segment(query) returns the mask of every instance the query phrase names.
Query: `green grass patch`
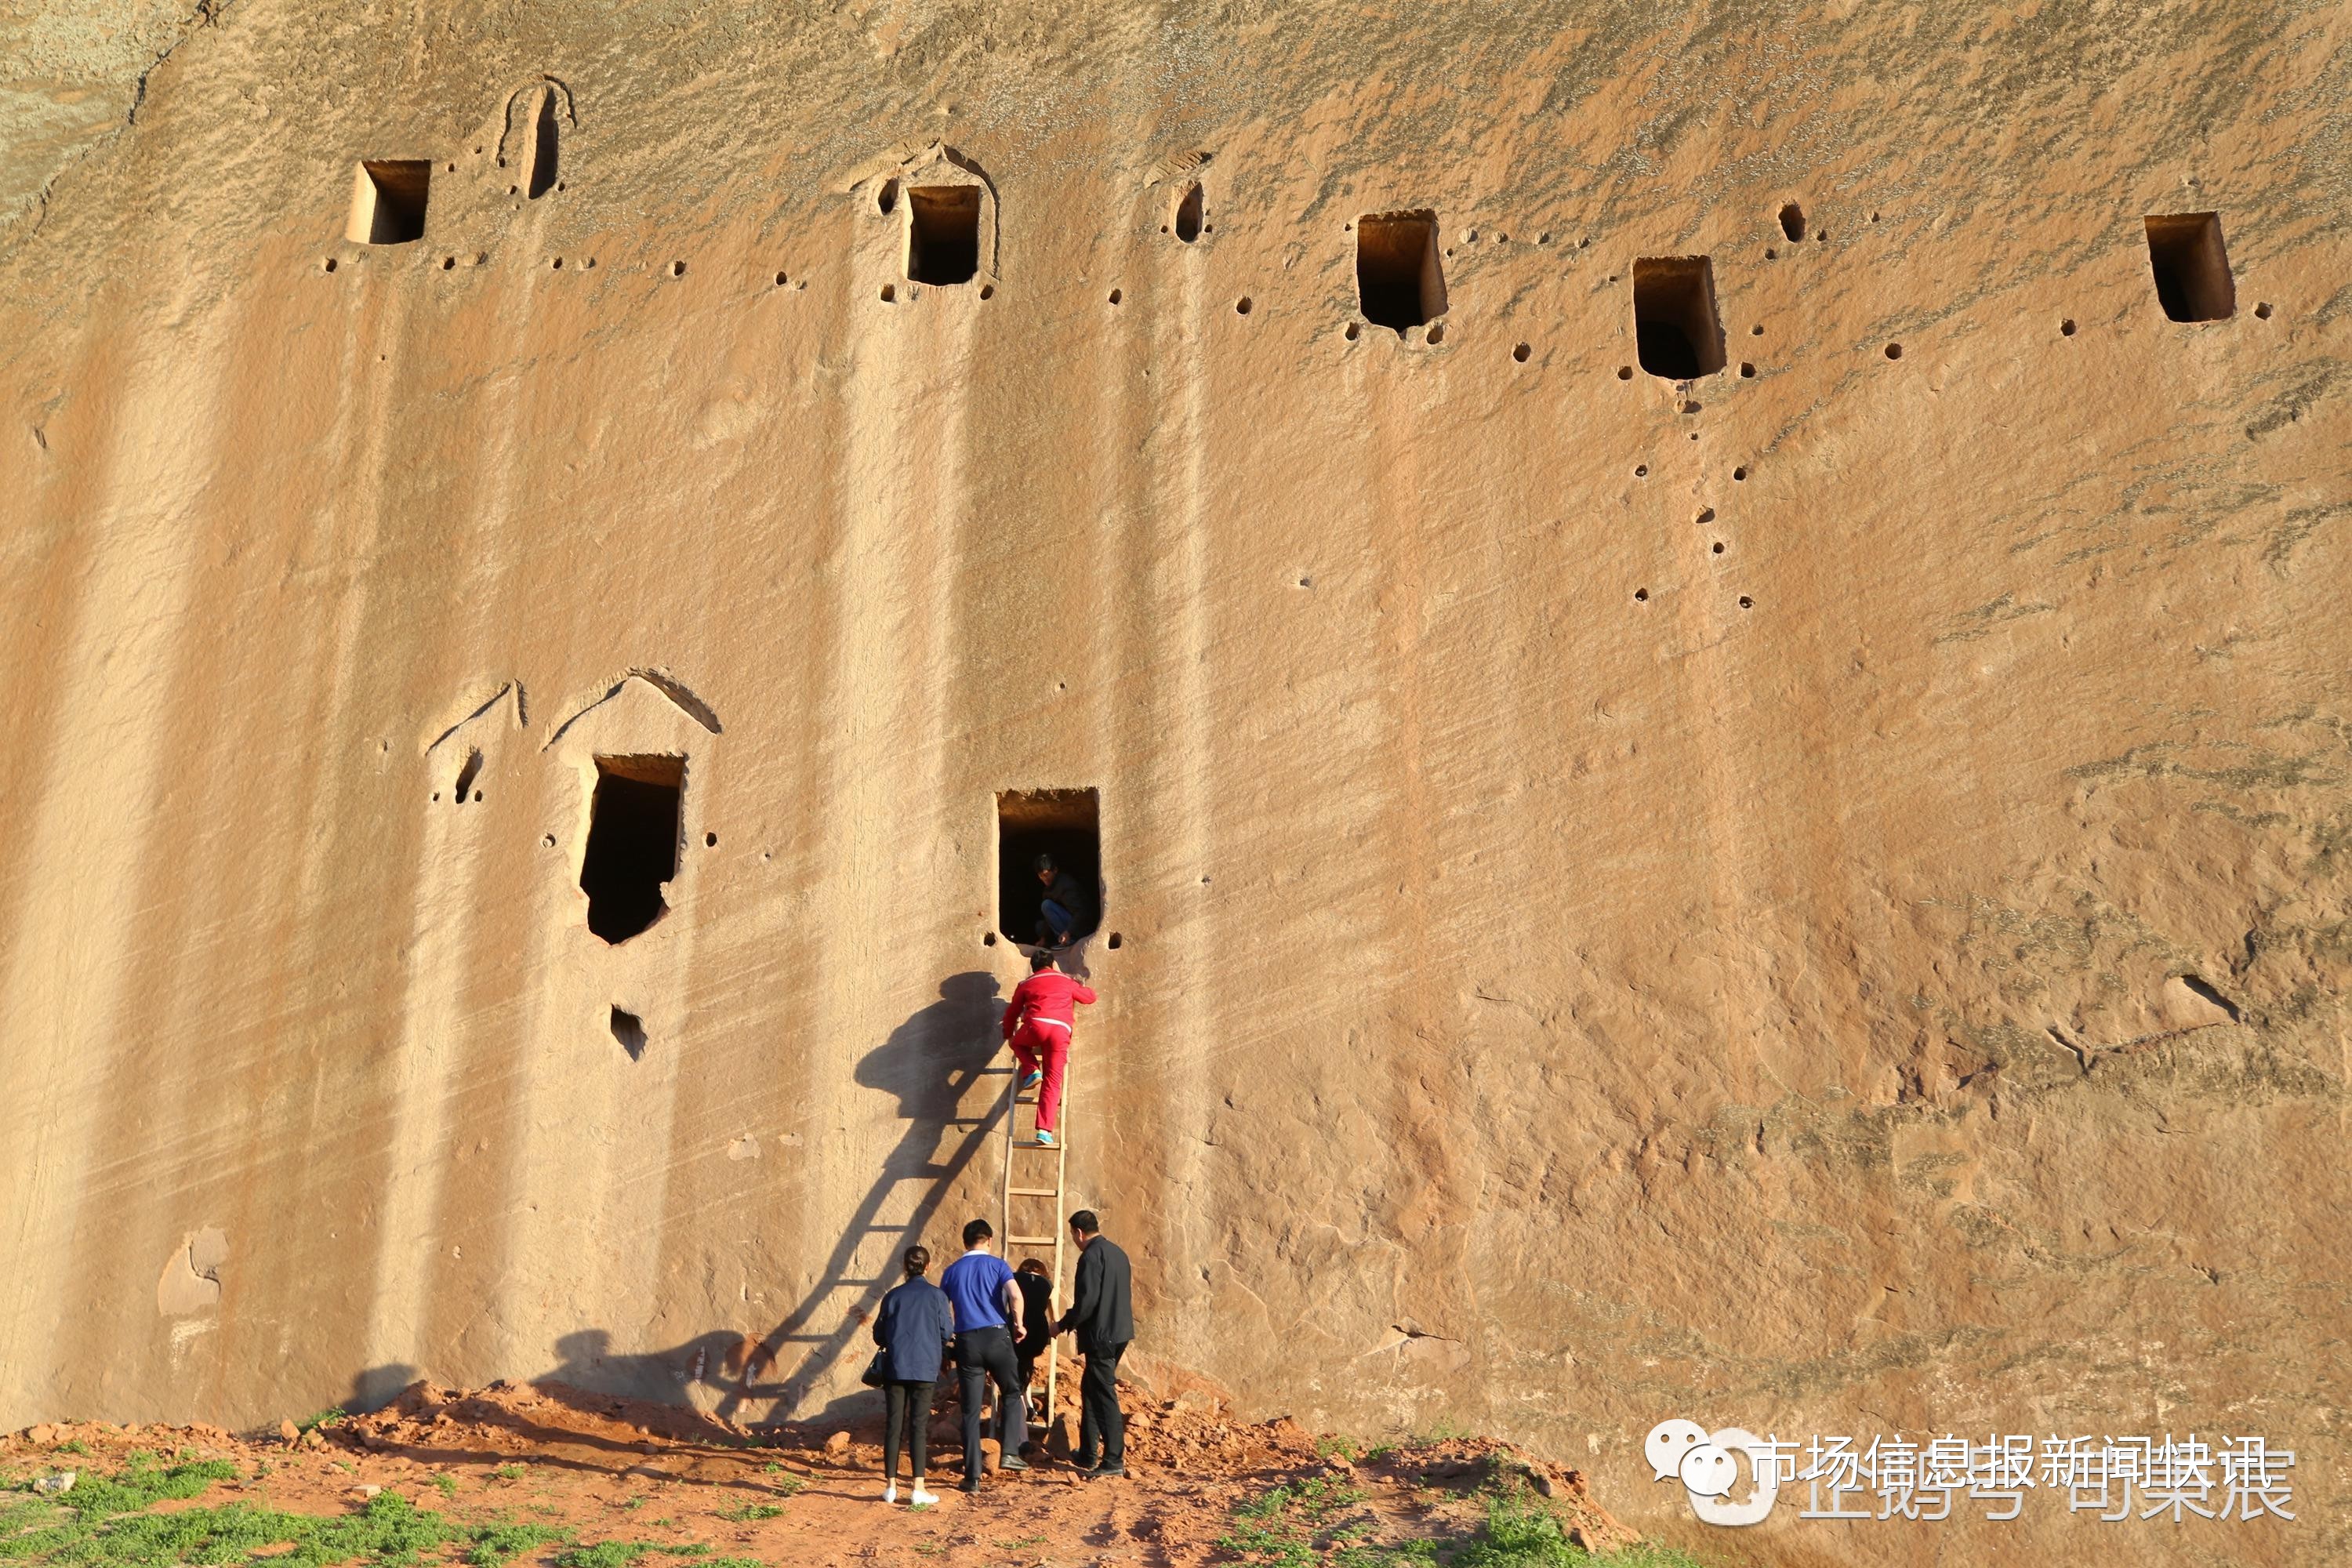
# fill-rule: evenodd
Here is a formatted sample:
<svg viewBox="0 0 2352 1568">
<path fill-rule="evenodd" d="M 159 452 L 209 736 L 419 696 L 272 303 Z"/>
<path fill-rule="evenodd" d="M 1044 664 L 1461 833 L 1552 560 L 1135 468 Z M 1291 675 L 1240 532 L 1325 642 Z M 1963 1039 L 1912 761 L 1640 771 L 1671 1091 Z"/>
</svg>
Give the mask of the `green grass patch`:
<svg viewBox="0 0 2352 1568">
<path fill-rule="evenodd" d="M 782 1515 L 786 1510 L 780 1504 L 746 1502 L 733 1508 L 718 1510 L 716 1517 L 730 1522 L 749 1522 L 772 1519 Z"/>
<path fill-rule="evenodd" d="M 415 1563 L 423 1552 L 436 1551 L 467 1533 L 437 1514 L 416 1510 L 397 1493 L 384 1492 L 354 1513 L 334 1519 L 288 1513 L 240 1502 L 163 1514 L 134 1512 L 104 1517 L 84 1511 L 50 1526 L 20 1532 L 0 1542 L 0 1557 L 57 1568 L 161 1568 L 166 1564 L 221 1564 L 240 1563 L 259 1552 L 291 1545 L 294 1550 L 272 1556 L 272 1568 L 325 1568 L 329 1564 L 364 1561 L 387 1568 Z"/>
<path fill-rule="evenodd" d="M 641 1558 L 655 1553 L 681 1557 L 704 1557 L 711 1551 L 707 1544 L 612 1541 L 570 1549 L 555 1557 L 553 1568 L 628 1568 Z"/>
<path fill-rule="evenodd" d="M 1678 1549 L 1642 1542 L 1599 1555 L 1571 1542 L 1557 1517 L 1519 1489 L 1488 1498 L 1486 1518 L 1475 1536 L 1452 1561 L 1450 1568 L 1706 1568 L 1700 1560 Z"/>
<path fill-rule="evenodd" d="M 303 1433 L 328 1426 L 346 1418 L 348 1414 L 341 1406 L 333 1406 L 321 1411 L 297 1424 L 298 1431 Z"/>
<path fill-rule="evenodd" d="M 214 1483 L 236 1475 L 236 1467 L 226 1460 L 186 1461 L 163 1468 L 152 1454 L 136 1453 L 118 1475 L 85 1477 L 56 1500 L 28 1499 L 0 1503 L 0 1561 L 49 1568 L 160 1568 L 241 1564 L 267 1552 L 268 1568 L 327 1568 L 332 1564 L 365 1563 L 379 1568 L 402 1568 L 462 1542 L 471 1568 L 498 1568 L 523 1552 L 568 1539 L 569 1532 L 541 1526 L 504 1523 L 466 1528 L 436 1512 L 417 1509 L 398 1492 L 380 1492 L 354 1513 L 331 1517 L 290 1513 L 241 1501 L 160 1514 L 146 1511 L 161 1501 L 194 1500 Z"/>
<path fill-rule="evenodd" d="M 446 1497 L 453 1497 L 459 1488 L 456 1477 L 444 1473 L 436 1473 L 430 1478 L 430 1483 Z"/>
<path fill-rule="evenodd" d="M 471 1533 L 472 1543 L 465 1554 L 465 1561 L 474 1568 L 498 1568 L 520 1554 L 570 1539 L 572 1531 L 539 1524 L 503 1522 L 476 1528 Z"/>
<path fill-rule="evenodd" d="M 1318 1477 L 1276 1487 L 1264 1496 L 1235 1507 L 1234 1528 L 1218 1541 L 1219 1546 L 1248 1562 L 1274 1568 L 1307 1568 L 1340 1551 L 1361 1551 L 1352 1541 L 1366 1526 L 1340 1524 L 1338 1516 L 1367 1499 L 1366 1489 L 1338 1478 Z"/>
</svg>

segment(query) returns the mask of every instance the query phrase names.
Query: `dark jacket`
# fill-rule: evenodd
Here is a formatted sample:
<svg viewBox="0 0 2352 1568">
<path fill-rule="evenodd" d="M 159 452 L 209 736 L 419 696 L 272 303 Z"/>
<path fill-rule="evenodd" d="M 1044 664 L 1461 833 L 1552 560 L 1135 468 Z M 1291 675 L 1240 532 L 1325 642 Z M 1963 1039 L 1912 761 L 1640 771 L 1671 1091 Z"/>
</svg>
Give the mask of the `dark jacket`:
<svg viewBox="0 0 2352 1568">
<path fill-rule="evenodd" d="M 1057 869 L 1041 900 L 1048 900 L 1061 906 L 1069 915 L 1073 923 L 1072 935 L 1092 929 L 1091 902 L 1084 894 L 1076 879 L 1069 871 Z"/>
<path fill-rule="evenodd" d="M 1033 1358 L 1044 1352 L 1054 1332 L 1051 1310 L 1052 1282 L 1042 1275 L 1016 1273 L 1015 1281 L 1023 1299 L 1022 1324 L 1024 1337 L 1016 1349 L 1020 1355 Z"/>
<path fill-rule="evenodd" d="M 872 1329 L 873 1341 L 889 1353 L 885 1375 L 892 1382 L 936 1382 L 940 1373 L 945 1348 L 953 1338 L 952 1310 L 946 1293 L 925 1279 L 908 1279 L 885 1295 Z"/>
<path fill-rule="evenodd" d="M 1062 1331 L 1076 1331 L 1081 1353 L 1107 1352 L 1128 1343 L 1135 1337 L 1131 1308 L 1131 1270 L 1127 1255 L 1108 1239 L 1098 1236 L 1085 1248 L 1076 1266 L 1073 1305 L 1058 1325 Z"/>
</svg>

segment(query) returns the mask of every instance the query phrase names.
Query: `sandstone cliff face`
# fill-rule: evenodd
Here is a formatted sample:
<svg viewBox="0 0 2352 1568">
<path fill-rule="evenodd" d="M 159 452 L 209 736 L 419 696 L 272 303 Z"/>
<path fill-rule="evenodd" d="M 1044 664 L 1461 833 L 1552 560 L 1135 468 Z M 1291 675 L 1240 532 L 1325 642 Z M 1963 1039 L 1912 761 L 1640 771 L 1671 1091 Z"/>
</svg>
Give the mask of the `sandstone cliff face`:
<svg viewBox="0 0 2352 1568">
<path fill-rule="evenodd" d="M 2341 7 L 1465 6 L 1401 17 L 1339 6 L 860 5 L 791 18 L 718 8 L 239 4 L 195 18 L 105 136 L 20 142 L 7 189 L 46 189 L 0 239 L 0 601 L 15 763 L 0 776 L 0 992 L 6 1007 L 0 1424 L 64 1415 L 255 1422 L 401 1385 L 549 1374 L 761 1416 L 811 1413 L 853 1390 L 864 1308 L 898 1246 L 995 1205 L 993 1015 L 1021 968 L 997 921 L 997 791 L 1097 789 L 1106 906 L 1072 1108 L 1074 1191 L 1137 1256 L 1146 1352 L 1318 1424 L 1495 1429 L 1588 1469 L 1609 1506 L 1651 1529 L 1703 1536 L 1639 1451 L 1664 1415 L 1793 1434 L 2259 1432 L 2299 1452 L 2296 1522 L 2095 1525 L 2041 1495 L 2014 1525 L 1795 1522 L 1706 1539 L 1765 1562 L 1884 1562 L 2005 1548 L 2058 1560 L 2320 1562 L 2342 1554 L 2347 965 L 2347 58 Z M 658 921 L 618 946 L 591 932 L 580 877 L 601 757 L 674 758 L 681 854 Z M 1705 256 L 1725 366 L 1681 383 L 1640 369 L 1635 262 Z M 1399 334 L 1358 308 L 1358 219 L 1431 213 L 1444 314 Z M 2235 300 L 2226 320 L 2170 321 L 2152 279 L 2147 216 L 2218 212 Z M 391 246 L 346 238 L 360 160 L 430 162 L 421 238 Z M 913 194 L 976 192 L 969 282 L 908 279 Z"/>
</svg>

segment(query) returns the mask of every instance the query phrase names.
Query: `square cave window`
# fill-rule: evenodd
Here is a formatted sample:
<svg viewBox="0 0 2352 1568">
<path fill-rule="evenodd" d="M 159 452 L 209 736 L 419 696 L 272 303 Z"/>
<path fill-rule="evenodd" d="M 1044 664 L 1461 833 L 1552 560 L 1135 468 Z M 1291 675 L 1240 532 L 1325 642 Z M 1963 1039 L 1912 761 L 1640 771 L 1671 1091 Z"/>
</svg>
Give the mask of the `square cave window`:
<svg viewBox="0 0 2352 1568">
<path fill-rule="evenodd" d="M 2176 322 L 2227 320 L 2234 312 L 2234 289 L 2218 213 L 2203 213 L 2147 216 L 2145 225 L 2157 292 L 2166 316 Z"/>
<path fill-rule="evenodd" d="M 615 945 L 646 930 L 666 911 L 665 885 L 677 874 L 681 834 L 681 800 L 685 758 L 677 755 L 598 756 L 588 835 L 578 884 L 589 899 L 587 923 L 593 933 Z"/>
<path fill-rule="evenodd" d="M 969 282 L 979 270 L 981 191 L 975 184 L 937 187 L 915 187 L 907 192 L 908 226 L 906 271 L 908 280 L 940 285 Z"/>
<path fill-rule="evenodd" d="M 1367 321 L 1402 333 L 1445 313 L 1447 304 L 1439 253 L 1437 219 L 1433 212 L 1422 211 L 1362 216 L 1357 222 L 1357 272 L 1360 309 Z"/>
<path fill-rule="evenodd" d="M 1104 891 L 1100 872 L 1098 792 L 1091 788 L 1001 793 L 997 798 L 1000 925 L 1004 935 L 1020 943 L 1044 943 L 1062 935 L 1074 942 L 1096 930 L 1103 915 Z M 1051 861 L 1051 871 L 1041 871 L 1042 861 Z"/>
<path fill-rule="evenodd" d="M 361 162 L 355 172 L 346 238 L 354 244 L 390 245 L 411 242 L 423 237 L 432 164 L 426 160 L 371 161 Z"/>
<path fill-rule="evenodd" d="M 1638 359 L 1650 374 L 1671 380 L 1686 380 L 1721 371 L 1726 362 L 1709 261 L 1707 257 L 1638 258 L 1633 264 L 1633 285 Z"/>
</svg>

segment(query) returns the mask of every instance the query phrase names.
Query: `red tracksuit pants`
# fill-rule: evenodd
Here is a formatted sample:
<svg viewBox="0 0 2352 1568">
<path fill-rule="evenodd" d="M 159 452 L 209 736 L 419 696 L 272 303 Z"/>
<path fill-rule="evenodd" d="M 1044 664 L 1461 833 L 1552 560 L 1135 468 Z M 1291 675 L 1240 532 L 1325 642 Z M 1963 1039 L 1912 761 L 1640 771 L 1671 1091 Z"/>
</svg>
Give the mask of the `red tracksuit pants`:
<svg viewBox="0 0 2352 1568">
<path fill-rule="evenodd" d="M 1052 1131 L 1056 1130 L 1070 1042 L 1070 1030 L 1052 1020 L 1031 1020 L 1023 1024 L 1009 1042 L 1023 1075 L 1038 1068 L 1042 1061 L 1044 1077 L 1037 1104 L 1035 1125 L 1039 1131 Z"/>
</svg>

